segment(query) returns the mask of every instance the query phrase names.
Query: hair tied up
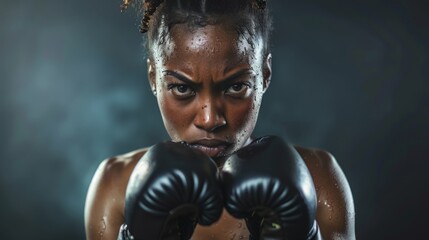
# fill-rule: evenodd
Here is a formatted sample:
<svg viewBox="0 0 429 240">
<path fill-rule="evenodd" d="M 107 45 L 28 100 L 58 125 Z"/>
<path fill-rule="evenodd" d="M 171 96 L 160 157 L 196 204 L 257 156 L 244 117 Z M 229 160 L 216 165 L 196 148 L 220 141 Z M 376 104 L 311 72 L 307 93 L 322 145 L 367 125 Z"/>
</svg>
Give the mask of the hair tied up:
<svg viewBox="0 0 429 240">
<path fill-rule="evenodd" d="M 143 12 L 143 17 L 140 23 L 139 29 L 141 33 L 146 33 L 149 29 L 149 23 L 150 19 L 155 12 L 156 10 L 159 6 L 164 0 L 138 0 L 143 2 L 143 5 L 141 9 Z M 266 9 L 267 1 L 268 0 L 251 0 L 254 8 L 262 11 Z M 123 12 L 132 4 L 134 0 L 122 0 L 122 4 L 120 5 L 121 11 L 122 12 Z"/>
<path fill-rule="evenodd" d="M 151 17 L 154 13 L 158 7 L 163 1 L 164 0 L 144 0 L 143 8 L 144 10 L 144 15 L 142 21 L 141 19 L 140 28 L 140 32 L 143 33 L 147 32 L 149 28 L 149 21 Z"/>
<path fill-rule="evenodd" d="M 256 3 L 256 8 L 260 10 L 265 10 L 267 2 L 266 4 L 266 0 L 254 0 L 255 5 Z"/>
<path fill-rule="evenodd" d="M 149 21 L 151 17 L 154 13 L 159 5 L 164 1 L 162 0 L 140 0 L 144 2 L 142 7 L 143 13 L 143 17 L 140 23 L 140 24 L 139 28 L 141 33 L 144 33 L 148 31 L 149 27 Z M 121 11 L 122 12 L 124 12 L 132 3 L 133 5 L 133 0 L 122 0 L 122 4 L 120 5 Z"/>
<path fill-rule="evenodd" d="M 123 0 L 121 5 L 120 6 L 121 12 L 122 12 L 126 11 L 132 0 Z"/>
</svg>

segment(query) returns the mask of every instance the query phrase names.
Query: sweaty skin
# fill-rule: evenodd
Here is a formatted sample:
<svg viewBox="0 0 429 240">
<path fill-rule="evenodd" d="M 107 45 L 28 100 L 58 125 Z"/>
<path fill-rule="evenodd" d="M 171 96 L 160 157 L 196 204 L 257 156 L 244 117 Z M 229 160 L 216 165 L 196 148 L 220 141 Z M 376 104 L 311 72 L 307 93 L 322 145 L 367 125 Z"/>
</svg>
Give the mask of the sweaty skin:
<svg viewBox="0 0 429 240">
<path fill-rule="evenodd" d="M 319 225 L 323 239 L 355 239 L 354 226 L 354 210 L 353 201 L 350 189 L 344 174 L 331 154 L 322 150 L 295 146 L 309 168 L 315 184 L 318 201 L 316 219 Z M 130 153 L 108 159 L 102 162 L 95 175 L 90 187 L 86 205 L 85 218 L 88 240 L 99 239 L 116 240 L 120 226 L 124 221 L 123 213 L 125 192 L 129 177 L 139 159 L 143 156 L 147 149 L 141 149 Z M 249 233 L 245 224 L 244 220 L 234 218 L 224 211 L 219 221 L 208 227 L 197 225 L 192 240 L 203 240 L 248 239 Z"/>
<path fill-rule="evenodd" d="M 172 27 L 166 41 L 154 48 L 148 62 L 148 71 L 149 83 L 157 98 L 162 117 L 167 131 L 173 141 L 185 141 L 215 159 L 221 169 L 223 163 L 222 156 L 229 154 L 251 142 L 251 135 L 256 123 L 263 95 L 268 87 L 271 79 L 271 54 L 264 54 L 262 41 L 257 36 L 252 38 L 246 33 L 239 35 L 227 25 L 220 24 L 190 29 L 184 24 L 178 24 Z M 103 239 L 113 240 L 117 238 L 120 226 L 124 221 L 124 204 L 125 192 L 129 177 L 139 159 L 144 155 L 146 148 L 107 159 L 101 163 L 94 176 L 88 191 L 85 210 L 85 225 L 88 240 Z M 350 188 L 344 174 L 332 155 L 324 150 L 294 146 L 304 160 L 312 176 L 317 195 L 317 212 L 316 217 L 323 239 L 355 239 L 354 226 L 354 206 Z M 207 227 L 197 225 L 192 240 L 203 240 L 248 239 L 249 234 L 244 220 L 236 219 L 224 211 L 218 222 Z"/>
</svg>

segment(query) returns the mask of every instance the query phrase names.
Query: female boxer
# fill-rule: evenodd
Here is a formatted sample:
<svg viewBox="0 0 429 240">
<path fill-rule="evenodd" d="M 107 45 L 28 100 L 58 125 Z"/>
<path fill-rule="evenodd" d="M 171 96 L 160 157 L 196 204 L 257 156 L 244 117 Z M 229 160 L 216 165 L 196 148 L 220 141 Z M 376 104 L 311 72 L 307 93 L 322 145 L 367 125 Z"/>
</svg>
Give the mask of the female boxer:
<svg viewBox="0 0 429 240">
<path fill-rule="evenodd" d="M 262 0 L 146 0 L 133 3 L 144 12 L 140 30 L 147 35 L 147 60 L 149 84 L 158 103 L 165 127 L 172 141 L 152 147 L 148 154 L 146 148 L 108 159 L 102 162 L 95 174 L 88 191 L 85 210 L 85 222 L 87 239 L 151 239 L 254 239 L 355 239 L 354 226 L 354 207 L 351 192 L 345 176 L 333 156 L 324 150 L 295 146 L 291 147 L 277 139 L 253 139 L 251 135 L 254 129 L 263 97 L 271 81 L 271 56 L 269 43 L 271 23 L 267 2 Z M 295 189 L 295 195 L 286 196 L 280 211 L 293 210 L 290 220 L 283 220 L 277 212 L 261 210 L 259 203 L 249 209 L 248 214 L 238 211 L 232 200 L 237 200 L 237 189 L 268 176 L 258 172 L 267 169 L 282 183 L 277 185 L 288 193 Z M 187 192 L 192 190 L 203 202 L 175 206 L 167 212 L 159 226 L 157 217 L 150 217 L 142 195 L 164 190 L 162 197 L 151 195 L 147 201 L 154 203 L 172 202 L 168 198 L 174 195 L 165 186 L 154 190 L 153 186 L 166 180 L 162 172 L 183 167 L 179 175 L 188 173 L 203 182 L 208 189 L 190 190 L 189 181 L 182 186 Z M 276 167 L 263 167 L 274 157 L 280 166 L 286 161 L 284 172 Z M 205 203 L 213 207 L 212 212 L 203 216 Z M 253 202 L 252 196 L 243 194 L 240 201 Z M 204 165 L 188 164 L 186 159 L 195 159 Z M 302 233 L 287 234 L 295 229 L 304 229 Z M 272 188 L 265 188 L 262 194 L 267 194 Z M 147 168 L 152 165 L 159 165 L 157 169 Z M 279 194 L 272 199 L 283 199 Z M 131 2 L 124 0 L 124 7 Z M 177 213 L 179 218 L 170 217 Z M 211 169 L 208 173 L 201 169 Z M 217 179 L 219 169 L 221 178 Z M 277 235 L 279 228 L 283 233 Z M 178 145 L 172 142 L 183 142 Z M 242 173 L 233 167 L 241 169 Z"/>
</svg>

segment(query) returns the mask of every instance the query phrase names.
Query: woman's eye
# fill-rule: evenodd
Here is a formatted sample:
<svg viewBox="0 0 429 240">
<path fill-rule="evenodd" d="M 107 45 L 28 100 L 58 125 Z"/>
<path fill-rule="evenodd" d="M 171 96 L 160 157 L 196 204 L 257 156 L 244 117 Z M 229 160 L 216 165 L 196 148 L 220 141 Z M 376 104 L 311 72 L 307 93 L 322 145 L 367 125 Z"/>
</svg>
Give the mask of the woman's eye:
<svg viewBox="0 0 429 240">
<path fill-rule="evenodd" d="M 181 84 L 172 84 L 168 86 L 168 88 L 175 96 L 182 97 L 189 97 L 195 95 L 195 93 L 192 88 L 187 85 Z"/>
<path fill-rule="evenodd" d="M 230 86 L 226 89 L 225 94 L 233 96 L 238 96 L 240 97 L 246 95 L 246 93 L 249 88 L 250 87 L 243 83 L 236 83 Z"/>
<path fill-rule="evenodd" d="M 188 86 L 182 85 L 178 85 L 180 86 L 176 86 L 177 91 L 181 93 L 186 93 L 188 90 Z"/>
</svg>

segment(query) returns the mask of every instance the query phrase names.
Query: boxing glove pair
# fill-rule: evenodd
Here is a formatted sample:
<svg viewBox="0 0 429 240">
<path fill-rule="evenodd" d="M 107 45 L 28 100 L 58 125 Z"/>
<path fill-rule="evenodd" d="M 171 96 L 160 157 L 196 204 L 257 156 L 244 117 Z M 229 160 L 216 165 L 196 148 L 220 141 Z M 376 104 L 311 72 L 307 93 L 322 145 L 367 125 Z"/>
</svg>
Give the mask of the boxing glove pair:
<svg viewBox="0 0 429 240">
<path fill-rule="evenodd" d="M 316 204 L 316 196 L 314 186 L 306 165 L 294 148 L 278 137 L 270 136 L 258 139 L 228 157 L 220 172 L 213 160 L 205 154 L 182 143 L 165 142 L 153 145 L 137 164 L 130 178 L 126 192 L 125 207 L 125 222 L 120 229 L 118 240 L 190 239 L 197 223 L 204 225 L 210 225 L 218 220 L 224 207 L 235 218 L 244 218 L 250 233 L 250 239 L 271 240 L 318 239 L 318 227 L 315 220 Z"/>
</svg>

